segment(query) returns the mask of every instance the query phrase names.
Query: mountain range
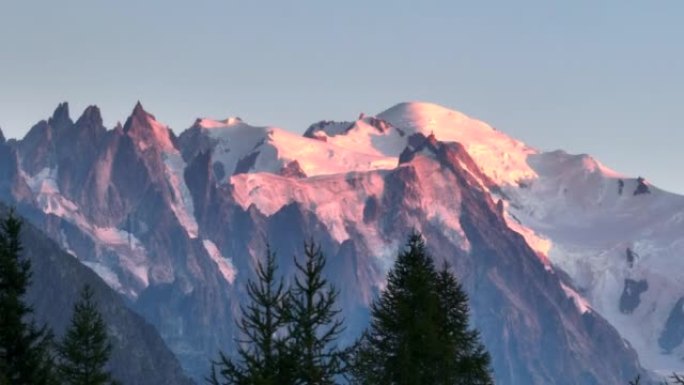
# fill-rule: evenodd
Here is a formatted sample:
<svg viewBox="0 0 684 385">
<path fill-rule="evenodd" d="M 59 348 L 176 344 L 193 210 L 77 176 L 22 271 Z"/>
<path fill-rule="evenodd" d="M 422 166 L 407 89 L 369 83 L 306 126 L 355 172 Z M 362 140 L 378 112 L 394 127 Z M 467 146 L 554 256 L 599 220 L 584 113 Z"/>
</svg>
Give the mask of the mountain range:
<svg viewBox="0 0 684 385">
<path fill-rule="evenodd" d="M 12 205 L 70 255 L 96 273 L 131 308 L 152 324 L 192 378 L 202 380 L 219 349 L 230 350 L 237 332 L 233 321 L 246 297 L 244 285 L 270 243 L 287 278 L 294 270 L 292 255 L 301 254 L 305 240 L 316 239 L 328 257 L 327 275 L 341 291 L 340 304 L 348 326 L 343 342 L 350 343 L 368 323 L 368 305 L 383 287 L 385 275 L 407 236 L 414 229 L 422 232 L 436 261 L 450 263 L 470 295 L 474 323 L 491 354 L 495 376 L 500 384 L 625 384 L 638 373 L 684 370 L 684 281 L 679 276 L 684 270 L 684 197 L 658 189 L 643 178 L 620 175 L 589 156 L 540 151 L 461 113 L 431 103 L 401 103 L 383 112 L 344 122 L 324 121 L 313 124 L 300 135 L 275 127 L 255 127 L 235 117 L 223 120 L 201 119 L 178 135 L 137 104 L 124 124 L 107 130 L 97 107 L 91 105 L 73 122 L 66 103 L 60 104 L 51 117 L 34 125 L 23 138 L 6 140 L 0 132 L 0 200 Z"/>
</svg>

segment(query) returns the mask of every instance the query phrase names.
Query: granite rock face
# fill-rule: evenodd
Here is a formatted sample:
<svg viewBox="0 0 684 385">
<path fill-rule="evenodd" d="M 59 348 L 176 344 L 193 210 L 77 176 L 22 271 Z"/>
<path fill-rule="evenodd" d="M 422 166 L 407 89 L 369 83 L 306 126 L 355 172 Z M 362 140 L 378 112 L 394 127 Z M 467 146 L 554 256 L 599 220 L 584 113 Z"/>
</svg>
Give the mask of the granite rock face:
<svg viewBox="0 0 684 385">
<path fill-rule="evenodd" d="M 648 282 L 645 280 L 641 280 L 637 281 L 630 279 L 625 279 L 623 292 L 620 298 L 620 303 L 619 305 L 621 313 L 628 314 L 632 313 L 639 305 L 640 303 L 640 295 L 644 292 L 648 290 Z"/>
<path fill-rule="evenodd" d="M 684 340 L 684 297 L 681 297 L 673 307 L 665 324 L 661 335 L 658 341 L 661 347 L 664 351 L 669 352 L 676 347 L 680 346 Z"/>
</svg>

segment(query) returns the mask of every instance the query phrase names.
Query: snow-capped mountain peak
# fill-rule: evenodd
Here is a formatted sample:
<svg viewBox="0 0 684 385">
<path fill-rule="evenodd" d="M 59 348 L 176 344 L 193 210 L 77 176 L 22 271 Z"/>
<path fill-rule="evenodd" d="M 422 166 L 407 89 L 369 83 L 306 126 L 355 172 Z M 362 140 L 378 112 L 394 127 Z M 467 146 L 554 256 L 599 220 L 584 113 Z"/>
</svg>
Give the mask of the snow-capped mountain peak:
<svg viewBox="0 0 684 385">
<path fill-rule="evenodd" d="M 362 116 L 354 122 L 320 122 L 308 129 L 305 135 L 359 153 L 397 159 L 408 143 L 408 139 L 414 134 L 419 133 L 426 137 L 433 136 L 440 141 L 461 143 L 475 160 L 484 173 L 496 183 L 502 185 L 515 185 L 519 181 L 535 177 L 535 172 L 527 163 L 527 157 L 538 151 L 512 138 L 480 121 L 469 117 L 462 113 L 435 104 L 418 102 L 404 102 L 396 105 L 374 116 Z"/>
<path fill-rule="evenodd" d="M 469 117 L 462 113 L 431 103 L 411 102 L 413 103 L 401 103 L 377 115 L 381 119 L 385 120 L 395 127 L 410 133 L 419 132 L 425 135 L 434 135 L 438 140 L 448 142 L 453 141 L 461 143 L 486 175 L 497 183 L 503 185 L 515 185 L 518 181 L 534 177 L 535 173 L 527 163 L 527 157 L 538 151 L 514 139 L 483 122 Z"/>
</svg>

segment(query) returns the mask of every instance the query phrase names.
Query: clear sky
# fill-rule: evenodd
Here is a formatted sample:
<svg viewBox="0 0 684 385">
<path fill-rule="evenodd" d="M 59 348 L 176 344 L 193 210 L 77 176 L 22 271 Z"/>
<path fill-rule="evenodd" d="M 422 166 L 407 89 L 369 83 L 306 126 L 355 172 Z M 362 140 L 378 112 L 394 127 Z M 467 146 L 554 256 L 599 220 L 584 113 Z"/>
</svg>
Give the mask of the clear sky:
<svg viewBox="0 0 684 385">
<path fill-rule="evenodd" d="M 540 149 L 560 149 L 592 154 L 608 166 L 631 175 L 642 175 L 661 187 L 684 194 L 684 118 L 684 0 L 463 1 L 354 1 L 106 0 L 0 1 L 0 126 L 8 137 L 22 136 L 33 123 L 48 116 L 60 101 L 69 101 L 74 116 L 91 103 L 101 107 L 107 126 L 126 118 L 137 100 L 177 132 L 191 125 L 197 116 L 220 118 L 238 115 L 250 123 L 276 125 L 299 133 L 318 119 L 353 119 L 361 112 L 375 114 L 401 101 L 421 100 L 438 103 L 481 119 Z"/>
</svg>

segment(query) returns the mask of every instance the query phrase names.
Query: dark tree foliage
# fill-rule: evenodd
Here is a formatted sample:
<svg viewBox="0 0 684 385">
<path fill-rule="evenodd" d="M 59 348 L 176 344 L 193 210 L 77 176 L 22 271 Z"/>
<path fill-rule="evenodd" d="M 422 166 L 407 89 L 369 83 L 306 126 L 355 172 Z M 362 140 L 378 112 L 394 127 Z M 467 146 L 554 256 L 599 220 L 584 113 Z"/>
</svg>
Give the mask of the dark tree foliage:
<svg viewBox="0 0 684 385">
<path fill-rule="evenodd" d="M 50 349 L 52 344 L 52 335 L 46 326 L 38 327 L 34 321 L 28 320 L 32 312 L 32 307 L 24 302 L 24 297 L 31 278 L 31 265 L 29 260 L 21 257 L 22 251 L 20 237 L 22 222 L 11 211 L 0 226 L 0 384 L 25 385 L 54 384 L 53 362 Z"/>
<path fill-rule="evenodd" d="M 669 378 L 671 382 L 664 381 L 659 384 L 663 385 L 684 385 L 684 376 L 677 374 L 678 373 L 673 373 Z M 634 380 L 630 381 L 629 380 L 629 385 L 642 385 L 641 379 L 641 375 L 637 375 Z"/>
<path fill-rule="evenodd" d="M 215 385 L 243 384 L 258 385 L 285 384 L 289 382 L 282 382 L 293 369 L 288 360 L 288 352 L 285 341 L 276 336 L 284 331 L 286 320 L 283 313 L 283 303 L 286 297 L 286 293 L 282 279 L 276 279 L 277 266 L 275 260 L 275 254 L 268 248 L 266 260 L 258 263 L 256 272 L 257 280 L 248 282 L 247 291 L 250 303 L 242 309 L 242 319 L 237 323 L 242 336 L 238 341 L 238 359 L 234 360 L 228 357 L 222 351 L 218 361 L 212 363 L 212 371 L 208 381 Z"/>
<path fill-rule="evenodd" d="M 480 341 L 479 331 L 469 327 L 469 314 L 468 297 L 453 273 L 449 271 L 446 262 L 437 277 L 436 286 L 442 318 L 438 326 L 444 357 L 451 357 L 451 359 L 442 361 L 444 380 L 437 383 L 444 384 L 479 384 L 484 385 L 493 384 L 490 368 L 490 356 Z"/>
<path fill-rule="evenodd" d="M 295 257 L 294 261 L 297 269 L 297 275 L 288 297 L 287 310 L 290 358 L 292 357 L 295 370 L 295 384 L 310 385 L 321 385 L 334 384 L 335 377 L 343 372 L 343 358 L 344 352 L 335 343 L 343 329 L 343 323 L 335 304 L 339 292 L 322 276 L 326 261 L 320 247 L 312 241 L 305 244 L 305 257 L 301 262 Z"/>
<path fill-rule="evenodd" d="M 470 385 L 493 385 L 489 363 L 489 356 L 480 342 L 478 332 L 469 327 L 469 312 L 467 296 L 452 273 L 445 267 L 439 272 L 435 269 L 433 261 L 427 252 L 421 234 L 415 233 L 409 237 L 406 251 L 400 253 L 394 266 L 388 274 L 387 287 L 371 308 L 371 326 L 357 343 L 350 361 L 352 382 L 357 384 L 392 385 L 447 384 Z"/>
<path fill-rule="evenodd" d="M 65 385 L 103 385 L 113 383 L 110 372 L 105 368 L 111 354 L 112 346 L 108 336 L 106 323 L 101 315 L 93 298 L 94 293 L 91 287 L 87 285 L 82 289 L 80 300 L 74 306 L 71 323 L 58 347 L 58 353 L 59 361 L 57 366 L 61 382 Z"/>
</svg>

